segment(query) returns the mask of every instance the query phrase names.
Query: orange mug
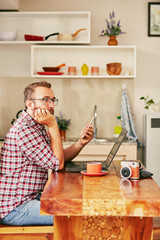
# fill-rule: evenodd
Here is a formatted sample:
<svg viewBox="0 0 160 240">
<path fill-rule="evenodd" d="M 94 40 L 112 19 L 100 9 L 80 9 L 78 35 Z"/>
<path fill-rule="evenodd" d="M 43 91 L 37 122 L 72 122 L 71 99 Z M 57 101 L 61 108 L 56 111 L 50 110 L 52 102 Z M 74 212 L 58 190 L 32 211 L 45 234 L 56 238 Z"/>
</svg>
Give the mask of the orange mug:
<svg viewBox="0 0 160 240">
<path fill-rule="evenodd" d="M 91 75 L 99 75 L 99 67 L 95 66 L 93 67 L 91 67 Z"/>
<path fill-rule="evenodd" d="M 88 162 L 87 165 L 87 173 L 91 174 L 96 173 L 101 173 L 102 167 L 102 163 L 98 162 Z"/>
<path fill-rule="evenodd" d="M 76 75 L 76 67 L 75 66 L 72 66 L 68 67 L 68 75 Z"/>
</svg>

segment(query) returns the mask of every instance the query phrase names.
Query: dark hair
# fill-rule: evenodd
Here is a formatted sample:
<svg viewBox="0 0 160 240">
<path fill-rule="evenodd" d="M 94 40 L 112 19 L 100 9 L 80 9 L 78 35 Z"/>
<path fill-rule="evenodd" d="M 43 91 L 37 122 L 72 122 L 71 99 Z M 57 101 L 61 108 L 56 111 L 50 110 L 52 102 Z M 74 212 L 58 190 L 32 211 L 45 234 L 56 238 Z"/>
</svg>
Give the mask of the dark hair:
<svg viewBox="0 0 160 240">
<path fill-rule="evenodd" d="M 34 93 L 36 88 L 38 87 L 42 87 L 51 88 L 51 84 L 45 81 L 41 81 L 39 82 L 35 82 L 28 85 L 24 90 L 24 102 L 25 104 L 26 100 L 28 100 L 34 97 Z"/>
</svg>

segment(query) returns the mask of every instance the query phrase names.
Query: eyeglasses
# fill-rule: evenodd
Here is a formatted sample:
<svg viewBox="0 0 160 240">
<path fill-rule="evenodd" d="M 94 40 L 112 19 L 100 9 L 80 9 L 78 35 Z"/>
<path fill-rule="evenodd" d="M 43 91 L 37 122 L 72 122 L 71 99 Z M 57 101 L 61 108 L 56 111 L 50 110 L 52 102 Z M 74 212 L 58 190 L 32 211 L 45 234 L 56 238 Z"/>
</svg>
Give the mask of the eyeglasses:
<svg viewBox="0 0 160 240">
<path fill-rule="evenodd" d="M 48 105 L 52 103 L 50 102 L 54 103 L 55 107 L 58 103 L 58 99 L 56 98 L 51 99 L 48 97 L 43 97 L 45 98 L 30 99 L 31 101 L 38 100 L 42 100 L 45 105 Z"/>
</svg>

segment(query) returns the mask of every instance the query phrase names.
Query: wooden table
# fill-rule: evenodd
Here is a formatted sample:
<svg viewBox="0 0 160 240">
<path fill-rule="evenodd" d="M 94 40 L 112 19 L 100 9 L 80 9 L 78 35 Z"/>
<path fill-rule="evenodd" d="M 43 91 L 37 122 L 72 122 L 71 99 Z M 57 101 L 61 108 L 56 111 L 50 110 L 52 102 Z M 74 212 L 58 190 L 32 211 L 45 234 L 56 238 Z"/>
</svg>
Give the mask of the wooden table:
<svg viewBox="0 0 160 240">
<path fill-rule="evenodd" d="M 84 176 L 79 173 L 52 172 L 43 192 L 41 199 L 41 214 L 47 214 L 54 215 L 54 240 L 111 240 L 115 239 L 128 240 L 148 240 L 152 239 L 152 218 L 160 215 L 160 189 L 153 179 L 129 180 L 123 180 L 120 176 L 119 172 L 120 168 L 120 161 L 114 161 L 108 172 L 105 176 L 97 177 L 92 177 Z"/>
</svg>

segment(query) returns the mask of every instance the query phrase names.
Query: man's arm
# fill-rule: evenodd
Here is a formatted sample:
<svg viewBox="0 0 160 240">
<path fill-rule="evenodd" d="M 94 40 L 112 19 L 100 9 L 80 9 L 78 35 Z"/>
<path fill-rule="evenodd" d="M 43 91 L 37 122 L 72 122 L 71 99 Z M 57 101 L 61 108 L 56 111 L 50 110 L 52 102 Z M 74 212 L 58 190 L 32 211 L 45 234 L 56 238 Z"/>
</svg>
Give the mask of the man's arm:
<svg viewBox="0 0 160 240">
<path fill-rule="evenodd" d="M 79 140 L 69 147 L 64 149 L 64 161 L 67 162 L 65 161 L 70 161 L 77 156 L 84 146 L 90 142 L 93 137 L 93 130 L 92 126 L 90 126 L 87 124 L 85 128 L 83 128 L 80 134 L 80 136 Z"/>
<path fill-rule="evenodd" d="M 35 112 L 35 117 L 34 119 L 39 123 L 47 126 L 50 136 L 51 144 L 51 148 L 54 153 L 58 159 L 59 161 L 59 170 L 63 169 L 64 167 L 64 157 L 63 146 L 61 138 L 59 131 L 59 130 L 56 119 L 55 118 L 48 110 L 38 109 Z"/>
</svg>

